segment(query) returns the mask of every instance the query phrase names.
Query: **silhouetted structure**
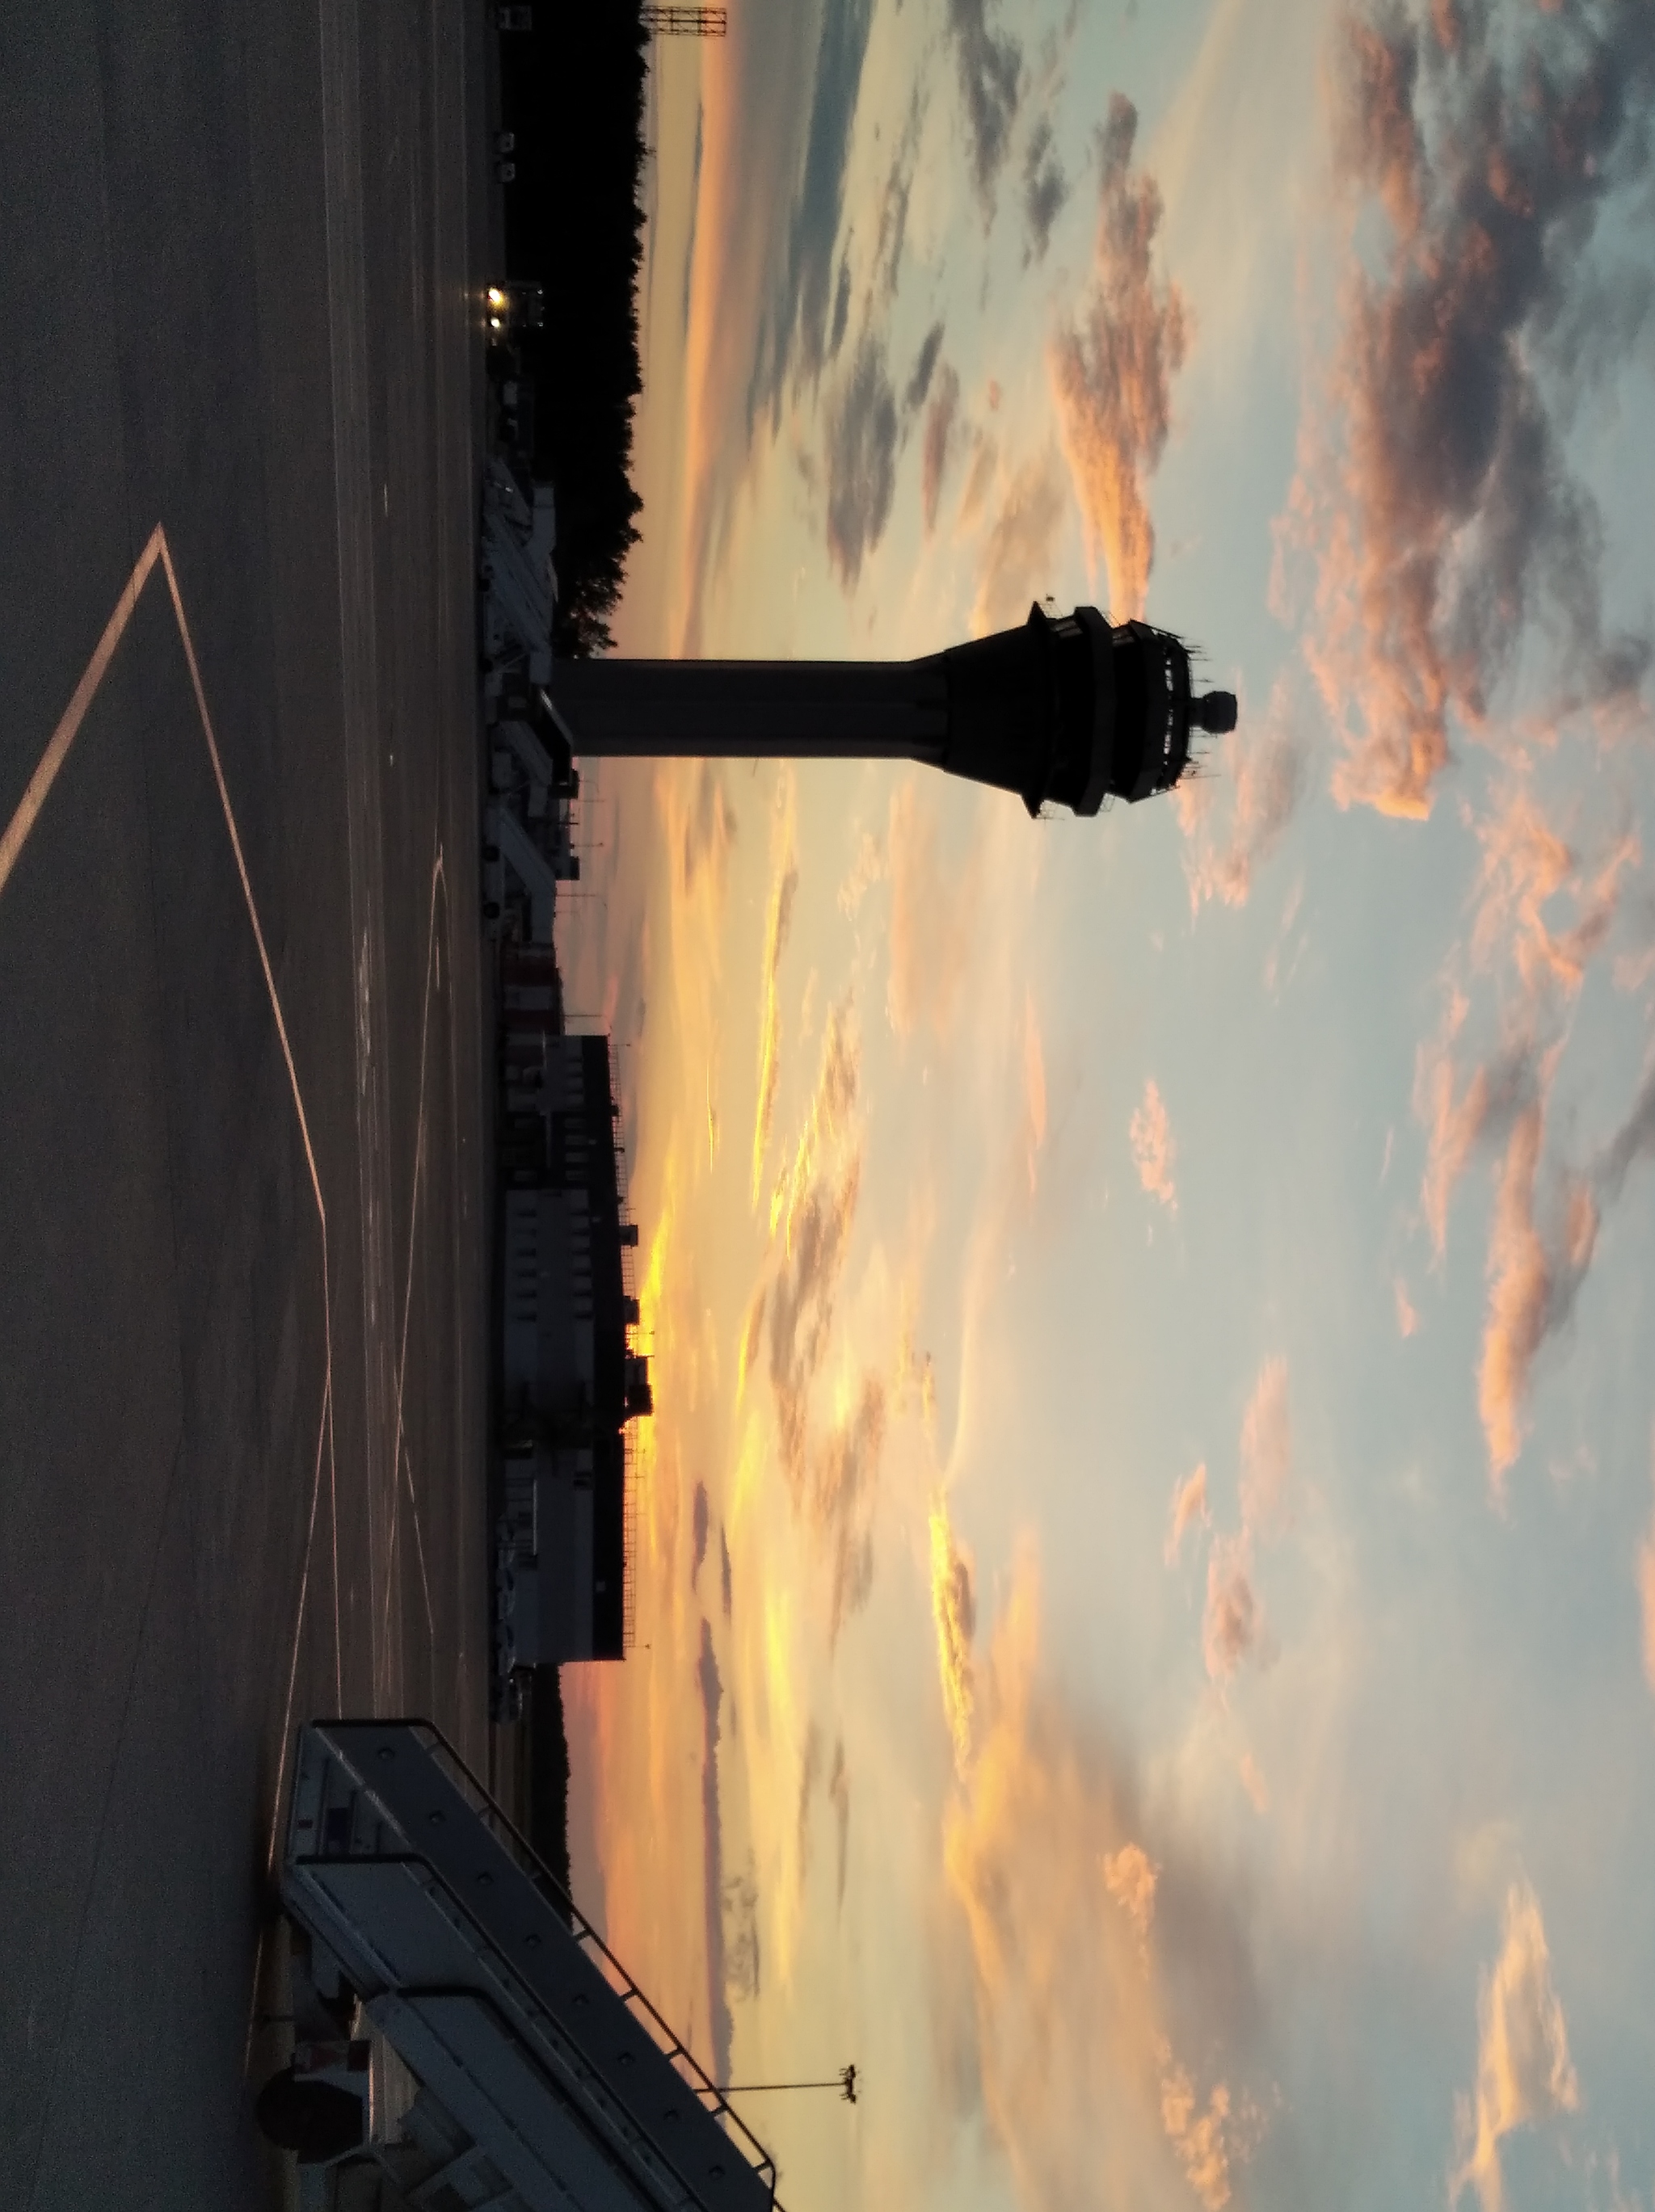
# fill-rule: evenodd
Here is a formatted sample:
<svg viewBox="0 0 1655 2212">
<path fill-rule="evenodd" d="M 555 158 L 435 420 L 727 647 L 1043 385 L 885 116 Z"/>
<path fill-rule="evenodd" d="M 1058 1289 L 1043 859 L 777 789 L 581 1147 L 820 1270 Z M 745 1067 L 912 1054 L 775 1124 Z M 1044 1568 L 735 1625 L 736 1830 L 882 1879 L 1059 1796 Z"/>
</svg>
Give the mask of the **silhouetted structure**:
<svg viewBox="0 0 1655 2212">
<path fill-rule="evenodd" d="M 1035 605 L 1025 625 L 910 662 L 589 659 L 556 665 L 547 708 L 572 754 L 916 760 L 1018 794 L 1032 815 L 1053 803 L 1090 816 L 1117 799 L 1135 801 L 1171 788 L 1191 767 L 1191 736 L 1232 730 L 1238 707 L 1231 692 L 1192 693 L 1190 653 L 1177 635 L 1136 621 L 1114 625 L 1091 606 L 1055 618 Z"/>
<path fill-rule="evenodd" d="M 727 14 L 726 7 L 672 4 L 645 4 L 641 10 L 643 29 L 652 35 L 677 35 L 703 37 L 724 37 L 727 32 Z"/>
</svg>

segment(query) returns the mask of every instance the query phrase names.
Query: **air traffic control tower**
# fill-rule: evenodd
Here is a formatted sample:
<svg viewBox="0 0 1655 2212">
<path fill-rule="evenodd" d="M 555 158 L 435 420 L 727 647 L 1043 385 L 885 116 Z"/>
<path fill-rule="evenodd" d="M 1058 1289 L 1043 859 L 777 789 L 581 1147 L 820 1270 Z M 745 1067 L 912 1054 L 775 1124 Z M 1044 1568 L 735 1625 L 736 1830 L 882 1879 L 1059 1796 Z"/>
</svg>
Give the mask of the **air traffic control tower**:
<svg viewBox="0 0 1655 2212">
<path fill-rule="evenodd" d="M 1238 703 L 1231 692 L 1193 693 L 1189 650 L 1177 635 L 1135 620 L 1116 625 L 1088 605 L 1055 617 L 1036 604 L 1024 625 L 909 662 L 601 659 L 557 663 L 545 705 L 572 755 L 916 760 L 1018 795 L 1032 816 L 1056 804 L 1087 817 L 1117 799 L 1134 802 L 1172 787 L 1190 767 L 1192 734 L 1227 732 L 1235 726 Z"/>
</svg>

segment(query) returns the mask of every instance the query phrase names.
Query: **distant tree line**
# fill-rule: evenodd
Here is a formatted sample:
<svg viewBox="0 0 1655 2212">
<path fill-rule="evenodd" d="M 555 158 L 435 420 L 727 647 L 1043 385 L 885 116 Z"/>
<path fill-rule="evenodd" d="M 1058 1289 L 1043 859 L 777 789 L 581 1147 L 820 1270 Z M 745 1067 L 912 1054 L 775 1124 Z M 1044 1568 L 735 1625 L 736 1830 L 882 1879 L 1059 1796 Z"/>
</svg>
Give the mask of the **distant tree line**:
<svg viewBox="0 0 1655 2212">
<path fill-rule="evenodd" d="M 642 390 L 636 291 L 645 223 L 637 189 L 643 155 L 643 104 L 649 42 L 636 0 L 533 0 L 533 30 L 501 35 L 502 126 L 514 134 L 515 179 L 505 186 L 507 276 L 541 283 L 546 296 L 545 327 L 525 334 L 522 365 L 534 388 L 534 476 L 557 486 L 559 594 L 554 643 L 563 653 L 590 654 L 610 644 L 609 619 L 618 602 L 642 504 L 630 481 L 635 404 Z"/>
</svg>

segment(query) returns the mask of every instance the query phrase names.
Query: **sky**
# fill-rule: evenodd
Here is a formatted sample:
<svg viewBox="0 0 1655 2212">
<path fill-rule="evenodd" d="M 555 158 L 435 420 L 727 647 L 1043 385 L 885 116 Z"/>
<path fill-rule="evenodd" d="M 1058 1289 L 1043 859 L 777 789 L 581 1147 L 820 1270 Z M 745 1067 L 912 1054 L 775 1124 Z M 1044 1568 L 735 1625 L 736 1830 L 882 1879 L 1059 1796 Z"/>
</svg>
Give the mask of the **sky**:
<svg viewBox="0 0 1655 2212">
<path fill-rule="evenodd" d="M 645 507 L 618 635 L 630 653 L 913 655 L 1079 600 L 1180 629 L 1242 708 L 1202 781 L 1086 822 L 889 765 L 587 764 L 581 888 L 561 927 L 571 1009 L 615 1036 L 657 1411 L 638 1443 L 638 1647 L 623 1667 L 569 1668 L 576 1895 L 721 2081 L 859 2074 L 861 2095 L 752 2098 L 788 2208 L 1567 2207 L 1655 2212 L 1655 1316 L 1646 1258 L 1655 1226 L 1655 677 L 1654 13 L 1645 0 L 1330 7 L 1319 1 L 732 0 L 728 38 L 655 47 L 637 477 Z"/>
</svg>

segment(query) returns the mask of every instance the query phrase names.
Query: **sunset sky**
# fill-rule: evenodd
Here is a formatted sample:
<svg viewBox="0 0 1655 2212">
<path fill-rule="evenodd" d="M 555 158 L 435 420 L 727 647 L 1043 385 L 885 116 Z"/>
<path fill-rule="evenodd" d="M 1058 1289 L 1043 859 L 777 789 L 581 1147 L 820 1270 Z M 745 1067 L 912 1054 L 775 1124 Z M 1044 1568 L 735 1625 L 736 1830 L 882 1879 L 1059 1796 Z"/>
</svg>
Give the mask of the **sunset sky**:
<svg viewBox="0 0 1655 2212">
<path fill-rule="evenodd" d="M 617 1037 L 658 1411 L 640 1450 L 639 1648 L 623 1668 L 569 1669 L 577 1894 L 721 2079 L 861 2072 L 862 2100 L 754 2099 L 788 2208 L 1578 2207 L 1655 2212 L 1655 10 L 1644 0 L 1332 9 L 1317 0 L 732 0 L 727 40 L 656 47 L 637 476 L 646 506 L 619 635 L 634 653 L 918 653 L 1078 599 L 1180 629 L 1242 707 L 1207 781 L 1092 821 L 1030 822 L 1015 799 L 891 768 L 606 767 L 587 779 L 583 883 L 561 931 L 572 1009 Z"/>
</svg>

